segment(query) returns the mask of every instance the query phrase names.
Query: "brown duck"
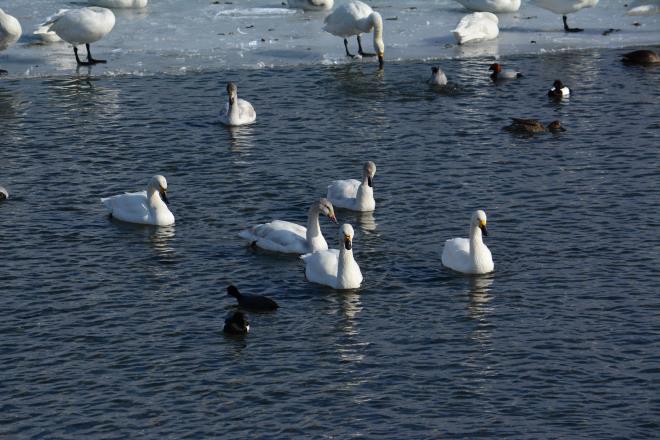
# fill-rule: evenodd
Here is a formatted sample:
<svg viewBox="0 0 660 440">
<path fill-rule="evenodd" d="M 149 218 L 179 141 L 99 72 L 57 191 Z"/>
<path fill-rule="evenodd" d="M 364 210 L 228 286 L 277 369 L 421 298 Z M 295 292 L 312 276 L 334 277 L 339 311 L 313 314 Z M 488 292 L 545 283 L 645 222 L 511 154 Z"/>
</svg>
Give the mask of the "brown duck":
<svg viewBox="0 0 660 440">
<path fill-rule="evenodd" d="M 526 133 L 550 132 L 557 133 L 567 130 L 561 125 L 560 121 L 556 120 L 546 126 L 538 120 L 532 119 L 511 118 L 512 124 L 503 128 L 509 132 Z"/>
<path fill-rule="evenodd" d="M 649 50 L 635 50 L 637 51 L 630 52 L 623 55 L 621 60 L 624 64 L 633 65 L 648 65 L 660 63 L 660 56 L 654 52 Z"/>
</svg>

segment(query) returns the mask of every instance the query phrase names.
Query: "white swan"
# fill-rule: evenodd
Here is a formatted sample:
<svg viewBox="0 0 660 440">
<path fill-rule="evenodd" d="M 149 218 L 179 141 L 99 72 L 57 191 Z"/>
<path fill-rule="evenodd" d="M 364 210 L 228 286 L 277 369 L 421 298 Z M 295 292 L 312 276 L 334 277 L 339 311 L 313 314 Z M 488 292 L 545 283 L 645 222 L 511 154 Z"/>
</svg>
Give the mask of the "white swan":
<svg viewBox="0 0 660 440">
<path fill-rule="evenodd" d="M 40 25 L 33 33 L 36 37 L 40 39 L 42 43 L 53 43 L 63 41 L 54 31 L 49 30 L 49 26 Z"/>
<path fill-rule="evenodd" d="M 166 194 L 167 190 L 167 182 L 164 176 L 160 175 L 152 177 L 146 190 L 139 192 L 123 194 L 100 199 L 109 211 L 112 217 L 124 221 L 134 223 L 164 226 L 173 224 L 175 220 L 173 215 L 166 204 L 168 202 Z"/>
<path fill-rule="evenodd" d="M 515 12 L 519 10 L 521 4 L 521 0 L 455 0 L 468 9 L 481 12 L 502 13 Z"/>
<path fill-rule="evenodd" d="M 305 274 L 308 281 L 329 286 L 335 289 L 354 289 L 359 288 L 363 279 L 359 266 L 353 257 L 352 246 L 352 241 L 354 234 L 353 227 L 349 224 L 343 224 L 340 229 L 339 236 L 340 250 L 332 249 L 306 254 L 301 257 L 305 265 Z"/>
<path fill-rule="evenodd" d="M 368 160 L 363 167 L 363 171 L 362 182 L 355 179 L 342 180 L 338 180 L 331 182 L 327 189 L 327 198 L 332 202 L 334 206 L 344 208 L 355 211 L 371 211 L 375 210 L 375 201 L 373 195 L 373 181 L 376 171 L 376 166 L 374 162 Z"/>
<path fill-rule="evenodd" d="M 294 8 L 301 9 L 309 11 L 317 11 L 328 10 L 332 9 L 334 4 L 334 0 L 288 0 L 288 8 Z"/>
<path fill-rule="evenodd" d="M 225 108 L 225 114 L 220 116 L 220 122 L 229 126 L 238 126 L 253 123 L 256 119 L 256 113 L 252 105 L 248 101 L 237 98 L 237 86 L 231 82 L 227 84 L 228 102 Z"/>
<path fill-rule="evenodd" d="M 489 12 L 475 12 L 465 16 L 460 20 L 455 29 L 451 31 L 459 45 L 471 42 L 476 42 L 495 39 L 499 33 L 498 23 L 499 23 L 497 16 Z"/>
<path fill-rule="evenodd" d="M 332 204 L 326 198 L 321 198 L 310 207 L 308 213 L 307 228 L 291 222 L 279 220 L 253 226 L 240 232 L 239 236 L 254 245 L 264 249 L 277 252 L 302 254 L 328 249 L 326 241 L 321 232 L 318 214 L 322 213 L 328 217 L 333 223 L 337 223 Z"/>
<path fill-rule="evenodd" d="M 653 4 L 650 0 L 644 0 L 645 3 L 636 6 L 633 4 L 631 8 L 627 11 L 626 15 L 631 16 L 647 16 L 654 15 L 660 12 L 660 5 L 656 3 L 657 4 Z"/>
<path fill-rule="evenodd" d="M 457 238 L 446 240 L 442 254 L 442 264 L 447 267 L 456 271 L 468 274 L 482 274 L 492 272 L 494 268 L 491 252 L 483 242 L 482 235 L 487 235 L 487 231 L 486 226 L 487 222 L 486 213 L 482 210 L 478 210 L 473 213 L 470 226 L 469 239 L 465 238 Z"/>
<path fill-rule="evenodd" d="M 444 72 L 438 67 L 433 66 L 435 67 L 432 67 L 432 73 L 431 77 L 428 81 L 429 84 L 437 86 L 444 86 L 448 83 L 447 78 Z"/>
<path fill-rule="evenodd" d="M 6 13 L 0 8 L 0 51 L 3 51 L 15 43 L 20 37 L 22 33 L 22 29 L 18 20 L 14 17 Z M 0 74 L 7 74 L 7 71 L 0 69 Z"/>
<path fill-rule="evenodd" d="M 144 8 L 148 5 L 148 0 L 88 0 L 87 4 L 108 8 L 118 8 L 116 9 L 125 8 Z"/>
<path fill-rule="evenodd" d="M 567 21 L 567 14 L 576 12 L 582 9 L 596 6 L 599 0 L 532 0 L 533 3 L 542 8 L 561 15 L 563 20 L 564 28 L 565 32 L 580 32 L 584 29 L 576 28 L 569 28 Z"/>
<path fill-rule="evenodd" d="M 47 30 L 55 32 L 61 38 L 65 41 L 73 45 L 76 60 L 79 65 L 92 65 L 98 63 L 105 63 L 105 60 L 98 60 L 93 58 L 90 51 L 90 44 L 99 40 L 109 33 L 113 29 L 115 22 L 115 17 L 113 12 L 109 9 L 98 7 L 88 7 L 79 9 L 65 9 L 61 10 L 56 14 L 48 18 L 41 26 L 45 26 Z M 84 62 L 79 59 L 77 45 L 85 44 L 87 51 L 87 61 Z"/>
<path fill-rule="evenodd" d="M 383 21 L 381 16 L 378 12 L 374 12 L 370 6 L 358 0 L 354 0 L 346 4 L 341 5 L 325 18 L 323 30 L 336 36 L 342 37 L 344 40 L 346 55 L 352 58 L 355 56 L 348 51 L 348 37 L 357 36 L 358 48 L 358 54 L 364 57 L 369 56 L 377 56 L 379 61 L 379 67 L 382 68 L 384 63 L 384 43 L 382 38 L 383 30 Z M 373 31 L 373 42 L 375 54 L 367 53 L 363 52 L 360 35 L 364 33 Z"/>
</svg>

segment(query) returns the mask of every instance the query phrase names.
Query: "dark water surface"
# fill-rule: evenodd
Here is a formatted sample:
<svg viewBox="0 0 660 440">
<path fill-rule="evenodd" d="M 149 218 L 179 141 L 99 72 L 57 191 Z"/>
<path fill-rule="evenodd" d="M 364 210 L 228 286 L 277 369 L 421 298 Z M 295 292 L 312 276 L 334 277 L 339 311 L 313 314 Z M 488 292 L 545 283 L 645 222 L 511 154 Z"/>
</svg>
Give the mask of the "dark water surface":
<svg viewBox="0 0 660 440">
<path fill-rule="evenodd" d="M 500 60 L 526 73 L 520 81 L 495 86 L 488 78 L 488 59 L 441 62 L 455 89 L 440 94 L 425 85 L 430 64 L 388 64 L 382 75 L 371 65 L 290 68 L 147 77 L 91 77 L 86 74 L 45 79 L 0 81 L 0 181 L 13 195 L 0 206 L 0 437 L 11 439 L 240 438 L 658 438 L 660 431 L 660 182 L 660 69 L 627 68 L 617 61 L 621 51 L 585 51 Z M 338 211 L 338 219 L 356 226 L 354 249 L 366 281 L 358 291 L 339 292 L 306 282 L 299 259 L 250 250 L 236 235 L 244 225 L 277 218 L 305 223 L 307 208 L 334 178 L 358 178 L 365 159 L 377 162 L 375 214 Z M 161 228 L 135 226 L 109 220 L 98 198 L 140 188 L 157 172 L 167 176 L 176 226 Z M 471 212 L 479 207 L 487 211 L 495 274 L 481 277 L 462 277 L 440 267 L 443 240 L 466 235 Z M 236 306 L 224 291 L 230 281 L 246 292 L 268 294 L 282 305 L 274 314 L 249 314 L 253 331 L 244 339 L 222 335 L 223 317 Z M 231 131 L 217 123 L 227 80 L 237 81 L 240 96 L 253 102 L 259 116 L 256 125 Z M 559 135 L 515 136 L 501 130 L 511 116 L 562 120 L 568 131 Z M 555 105 L 544 94 L 557 77 L 574 89 L 570 101 Z M 321 224 L 328 242 L 336 248 L 337 227 L 323 219 Z"/>
</svg>

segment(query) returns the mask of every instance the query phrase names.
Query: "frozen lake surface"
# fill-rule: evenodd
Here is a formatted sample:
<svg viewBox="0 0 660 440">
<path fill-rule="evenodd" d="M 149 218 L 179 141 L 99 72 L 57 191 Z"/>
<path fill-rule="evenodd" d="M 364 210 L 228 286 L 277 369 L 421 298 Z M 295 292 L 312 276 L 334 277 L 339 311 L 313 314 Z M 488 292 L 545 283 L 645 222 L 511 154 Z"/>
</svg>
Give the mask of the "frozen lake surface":
<svg viewBox="0 0 660 440">
<path fill-rule="evenodd" d="M 94 55 L 110 60 L 107 66 L 94 66 L 95 74 L 144 74 L 215 70 L 227 68 L 254 68 L 306 64 L 341 64 L 349 62 L 345 57 L 341 40 L 322 31 L 324 12 L 309 13 L 285 8 L 275 0 L 241 0 L 213 2 L 208 0 L 152 0 L 145 10 L 115 10 L 117 21 L 111 34 L 93 46 Z M 625 15 L 627 2 L 622 0 L 603 0 L 595 8 L 585 9 L 569 17 L 569 24 L 586 29 L 583 33 L 571 34 L 564 33 L 560 17 L 524 1 L 519 13 L 500 15 L 500 35 L 495 41 L 457 46 L 450 32 L 467 10 L 452 0 L 421 1 L 417 0 L 371 1 L 385 20 L 386 60 L 422 60 L 484 56 L 496 57 L 517 54 L 527 54 L 586 48 L 621 47 L 656 44 L 660 41 L 660 15 L 635 17 Z M 83 4 L 52 0 L 34 2 L 22 0 L 5 0 L 2 5 L 5 11 L 17 17 L 22 24 L 24 35 L 17 45 L 0 54 L 0 64 L 16 76 L 33 76 L 68 73 L 76 67 L 71 48 L 67 43 L 58 43 L 45 46 L 34 45 L 33 30 L 50 15 L 62 8 L 79 7 Z"/>
</svg>

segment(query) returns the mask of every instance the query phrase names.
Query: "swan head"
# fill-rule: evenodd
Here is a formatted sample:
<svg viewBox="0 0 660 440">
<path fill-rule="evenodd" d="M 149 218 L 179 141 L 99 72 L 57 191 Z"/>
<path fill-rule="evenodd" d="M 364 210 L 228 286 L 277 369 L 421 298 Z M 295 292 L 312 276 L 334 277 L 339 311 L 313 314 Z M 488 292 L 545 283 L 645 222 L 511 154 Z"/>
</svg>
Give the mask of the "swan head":
<svg viewBox="0 0 660 440">
<path fill-rule="evenodd" d="M 382 69 L 384 65 L 384 43 L 382 38 L 383 28 L 383 21 L 381 15 L 377 12 L 373 12 L 370 17 L 374 30 L 373 38 L 374 50 L 378 58 L 379 64 L 379 68 Z"/>
<path fill-rule="evenodd" d="M 495 73 L 500 73 L 502 70 L 502 68 L 500 64 L 498 63 L 492 63 L 489 67 L 489 71 L 493 71 Z"/>
<path fill-rule="evenodd" d="M 343 224 L 340 228 L 339 237 L 343 247 L 346 250 L 352 250 L 352 241 L 354 234 L 353 227 L 349 224 Z"/>
<path fill-rule="evenodd" d="M 337 224 L 336 215 L 335 217 L 334 209 L 332 204 L 328 199 L 324 198 L 320 198 L 319 201 L 319 211 L 325 215 L 335 224 Z"/>
<path fill-rule="evenodd" d="M 486 213 L 482 210 L 478 210 L 473 213 L 472 220 L 472 228 L 479 228 L 484 236 L 488 236 L 487 227 L 486 229 L 487 224 L 487 220 Z"/>
<path fill-rule="evenodd" d="M 151 191 L 158 191 L 161 198 L 166 204 L 169 203 L 167 196 L 167 186 L 168 188 L 167 182 L 164 176 L 160 175 L 154 175 L 150 181 L 148 189 Z"/>
<path fill-rule="evenodd" d="M 373 179 L 375 175 L 376 171 L 376 164 L 372 161 L 368 161 L 364 164 L 363 169 L 363 176 L 367 178 L 367 182 L 369 187 L 373 187 Z"/>
<path fill-rule="evenodd" d="M 224 332 L 232 334 L 245 334 L 249 332 L 250 327 L 249 322 L 244 314 L 240 311 L 236 311 L 226 318 L 225 323 L 223 330 Z"/>
<path fill-rule="evenodd" d="M 238 298 L 240 295 L 240 293 L 238 289 L 233 285 L 229 285 L 227 288 L 227 292 L 229 296 L 231 296 L 235 298 Z"/>
<path fill-rule="evenodd" d="M 229 82 L 227 85 L 227 92 L 229 97 L 229 101 L 230 105 L 234 105 L 237 99 L 237 87 L 235 83 Z"/>
<path fill-rule="evenodd" d="M 558 120 L 554 120 L 556 121 L 552 121 L 548 126 L 549 131 L 554 133 L 566 131 L 566 129 L 562 126 L 560 121 Z"/>
</svg>

